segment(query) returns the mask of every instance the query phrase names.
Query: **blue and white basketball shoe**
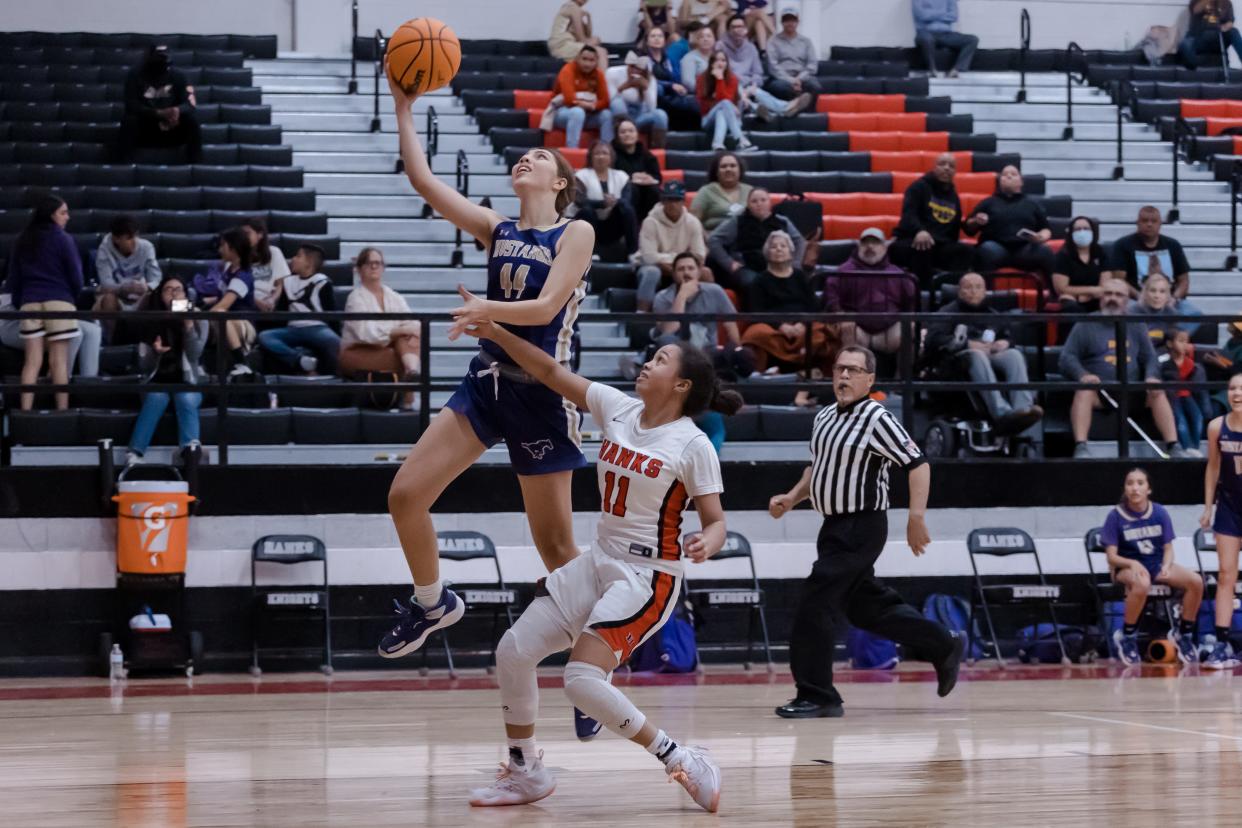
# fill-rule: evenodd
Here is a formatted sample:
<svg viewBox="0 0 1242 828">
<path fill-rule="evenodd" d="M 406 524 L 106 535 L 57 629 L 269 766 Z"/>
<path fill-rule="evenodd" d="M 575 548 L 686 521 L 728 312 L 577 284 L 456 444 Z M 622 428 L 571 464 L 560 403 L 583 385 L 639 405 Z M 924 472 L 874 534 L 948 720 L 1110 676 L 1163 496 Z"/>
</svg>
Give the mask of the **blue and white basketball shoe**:
<svg viewBox="0 0 1242 828">
<path fill-rule="evenodd" d="M 382 639 L 378 647 L 378 655 L 387 658 L 397 658 L 418 650 L 432 632 L 449 627 L 462 618 L 466 606 L 455 593 L 446 587 L 442 591 L 439 602 L 433 608 L 424 608 L 412 599 L 404 604 L 394 600 L 395 609 L 399 617 L 397 624 Z"/>
</svg>

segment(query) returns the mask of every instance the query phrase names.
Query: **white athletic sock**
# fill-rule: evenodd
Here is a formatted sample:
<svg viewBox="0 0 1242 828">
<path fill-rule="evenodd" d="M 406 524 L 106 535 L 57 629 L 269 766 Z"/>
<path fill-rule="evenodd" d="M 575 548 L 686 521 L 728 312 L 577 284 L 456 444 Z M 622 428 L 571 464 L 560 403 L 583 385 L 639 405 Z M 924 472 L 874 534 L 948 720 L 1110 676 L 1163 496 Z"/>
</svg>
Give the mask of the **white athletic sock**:
<svg viewBox="0 0 1242 828">
<path fill-rule="evenodd" d="M 606 681 L 607 673 L 599 667 L 584 662 L 572 661 L 567 665 L 564 675 L 566 694 L 575 706 L 613 732 L 628 739 L 641 730 L 646 721 L 645 715 L 623 694 Z"/>
<path fill-rule="evenodd" d="M 661 728 L 650 744 L 645 747 L 647 751 L 658 758 L 663 763 L 667 766 L 676 755 L 678 746 L 676 742 L 669 737 Z"/>
<path fill-rule="evenodd" d="M 538 752 L 535 737 L 524 738 L 524 739 L 509 738 L 508 743 L 510 767 L 515 769 L 528 770 L 538 758 Z"/>
<path fill-rule="evenodd" d="M 425 609 L 430 609 L 436 606 L 440 599 L 443 588 L 442 581 L 438 578 L 434 583 L 427 585 L 421 585 L 415 584 L 413 598 L 416 603 Z"/>
</svg>

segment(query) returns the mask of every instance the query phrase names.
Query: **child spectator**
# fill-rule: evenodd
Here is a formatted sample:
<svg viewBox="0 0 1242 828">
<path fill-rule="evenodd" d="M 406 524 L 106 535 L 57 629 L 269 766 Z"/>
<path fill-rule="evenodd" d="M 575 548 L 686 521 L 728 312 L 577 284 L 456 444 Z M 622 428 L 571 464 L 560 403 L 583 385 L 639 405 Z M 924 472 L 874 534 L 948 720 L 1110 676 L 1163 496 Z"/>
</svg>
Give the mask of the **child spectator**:
<svg viewBox="0 0 1242 828">
<path fill-rule="evenodd" d="M 290 274 L 290 267 L 280 248 L 271 246 L 266 222 L 262 217 L 252 217 L 243 222 L 240 226 L 250 242 L 252 253 L 251 271 L 254 277 L 255 305 L 261 311 L 272 311 L 276 300 L 275 294 L 281 280 Z"/>
<path fill-rule="evenodd" d="M 598 128 L 600 139 L 611 142 L 613 136 L 613 119 L 607 82 L 603 71 L 599 69 L 599 56 L 593 47 L 583 46 L 573 61 L 565 64 L 557 75 L 554 98 L 545 111 L 540 127 L 549 132 L 553 127 L 566 129 L 566 147 L 578 148 L 584 128 Z"/>
<path fill-rule="evenodd" d="M 717 51 L 712 54 L 708 70 L 697 77 L 696 92 L 703 118 L 703 128 L 711 133 L 711 148 L 716 151 L 725 150 L 725 135 L 734 139 L 738 150 L 752 150 L 753 145 L 742 132 L 742 120 L 739 107 L 738 78 L 730 69 L 727 55 L 722 51 Z"/>
<path fill-rule="evenodd" d="M 217 291 L 214 295 L 210 292 L 199 297 L 199 302 L 213 312 L 244 311 L 255 311 L 253 274 L 250 270 L 252 251 L 247 234 L 239 228 L 232 228 L 220 234 L 217 248 L 222 264 L 219 271 Z M 246 355 L 255 342 L 256 334 L 254 325 L 249 320 L 228 320 L 225 327 L 228 347 L 231 353 L 233 364 L 230 376 L 247 375 L 253 373 L 246 361 Z"/>
<path fill-rule="evenodd" d="M 309 374 L 315 374 L 321 366 L 328 375 L 335 375 L 342 340 L 323 320 L 291 320 L 285 327 L 264 330 L 259 336 L 259 344 L 283 365 L 299 368 Z M 280 282 L 276 297 L 275 310 L 300 313 L 332 311 L 336 310 L 333 287 L 328 277 L 320 272 L 324 259 L 324 251 L 316 245 L 303 244 L 290 262 L 292 273 Z"/>
<path fill-rule="evenodd" d="M 132 216 L 123 214 L 112 219 L 109 232 L 102 237 L 95 258 L 98 281 L 94 310 L 109 312 L 135 309 L 144 296 L 159 285 L 162 275 L 154 246 L 150 241 L 140 237 L 138 221 Z"/>
<path fill-rule="evenodd" d="M 1202 457 L 1200 447 L 1205 425 L 1211 414 L 1211 402 L 1206 390 L 1177 389 L 1167 391 L 1174 417 L 1180 444 L 1190 457 Z M 1206 373 L 1202 365 L 1196 363 L 1194 346 L 1190 341 L 1190 332 L 1176 326 L 1169 326 L 1165 331 L 1166 353 L 1159 356 L 1162 367 L 1162 379 L 1167 383 L 1184 382 L 1206 382 Z"/>
</svg>

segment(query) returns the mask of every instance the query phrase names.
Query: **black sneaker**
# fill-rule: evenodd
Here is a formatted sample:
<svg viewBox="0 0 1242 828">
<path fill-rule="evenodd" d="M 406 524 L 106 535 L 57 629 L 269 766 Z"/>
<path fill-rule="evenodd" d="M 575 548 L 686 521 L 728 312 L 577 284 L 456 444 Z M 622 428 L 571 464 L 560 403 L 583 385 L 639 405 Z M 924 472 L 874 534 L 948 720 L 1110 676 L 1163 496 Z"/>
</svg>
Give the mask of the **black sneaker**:
<svg viewBox="0 0 1242 828">
<path fill-rule="evenodd" d="M 938 681 L 938 696 L 945 697 L 953 690 L 957 682 L 959 671 L 965 648 L 965 636 L 957 632 L 951 632 L 954 641 L 952 650 L 946 658 L 934 665 Z"/>
<path fill-rule="evenodd" d="M 796 698 L 774 710 L 776 715 L 783 718 L 837 718 L 845 716 L 842 704 L 820 703 Z"/>
<path fill-rule="evenodd" d="M 602 727 L 601 723 L 575 707 L 574 710 L 574 719 L 575 731 L 578 739 L 583 742 L 587 742 L 593 740 L 599 733 Z"/>
</svg>

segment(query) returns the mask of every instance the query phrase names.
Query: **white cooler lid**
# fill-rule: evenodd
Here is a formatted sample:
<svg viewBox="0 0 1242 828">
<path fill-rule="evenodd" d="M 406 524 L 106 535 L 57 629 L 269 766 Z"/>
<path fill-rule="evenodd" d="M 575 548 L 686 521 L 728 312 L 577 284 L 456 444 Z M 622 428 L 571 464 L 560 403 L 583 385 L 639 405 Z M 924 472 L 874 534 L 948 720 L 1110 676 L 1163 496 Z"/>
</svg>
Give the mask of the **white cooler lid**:
<svg viewBox="0 0 1242 828">
<path fill-rule="evenodd" d="M 189 493 L 189 484 L 184 481 L 161 481 L 141 480 L 139 481 L 122 481 L 117 484 L 118 492 L 123 493 L 139 493 L 143 492 L 158 493 Z"/>
</svg>

